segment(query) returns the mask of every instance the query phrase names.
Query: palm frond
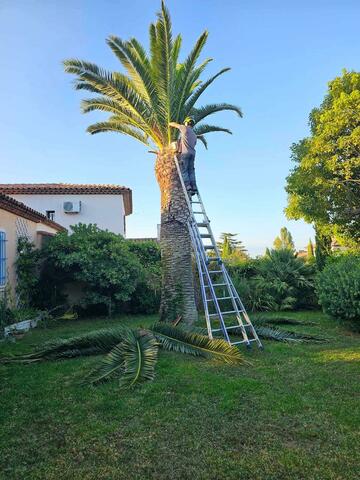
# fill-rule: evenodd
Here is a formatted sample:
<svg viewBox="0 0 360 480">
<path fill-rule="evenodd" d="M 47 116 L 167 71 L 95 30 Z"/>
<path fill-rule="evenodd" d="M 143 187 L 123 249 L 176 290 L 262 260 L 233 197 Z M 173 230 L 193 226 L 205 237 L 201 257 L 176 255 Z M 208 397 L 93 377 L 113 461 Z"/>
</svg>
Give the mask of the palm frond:
<svg viewBox="0 0 360 480">
<path fill-rule="evenodd" d="M 208 144 L 206 138 L 202 135 L 197 135 L 197 138 L 202 142 L 206 149 L 208 149 Z"/>
<path fill-rule="evenodd" d="M 190 53 L 183 64 L 181 66 L 176 72 L 176 76 L 175 83 L 178 94 L 178 106 L 174 118 L 178 121 L 182 121 L 182 113 L 183 107 L 191 91 L 191 87 L 200 74 L 198 71 L 197 78 L 193 76 L 195 66 L 208 37 L 208 32 L 204 31 L 199 37 Z M 202 65 L 204 69 L 206 64 Z"/>
<path fill-rule="evenodd" d="M 327 339 L 323 337 L 287 331 L 280 329 L 273 328 L 263 325 L 259 325 L 253 322 L 253 324 L 257 333 L 260 338 L 269 340 L 292 343 L 322 343 L 327 342 Z M 235 328 L 234 335 L 241 335 L 241 331 L 236 329 Z"/>
<path fill-rule="evenodd" d="M 89 376 L 85 378 L 84 383 L 90 383 L 95 384 L 109 379 L 115 376 L 119 377 L 119 382 L 122 387 L 131 387 L 135 385 L 146 381 L 153 380 L 154 376 L 154 369 L 157 361 L 158 347 L 156 339 L 150 332 L 128 329 L 125 334 L 121 342 L 114 347 L 102 360 L 98 367 L 91 372 Z"/>
<path fill-rule="evenodd" d="M 230 134 L 232 134 L 231 130 L 224 128 L 212 125 L 205 124 L 201 124 L 194 127 L 194 131 L 198 136 L 213 132 L 224 132 Z"/>
<path fill-rule="evenodd" d="M 149 145 L 148 137 L 139 130 L 132 127 L 124 124 L 124 118 L 120 121 L 108 121 L 100 122 L 90 125 L 86 130 L 91 134 L 95 134 L 103 132 L 111 132 L 109 131 L 121 133 L 133 137 L 147 146 Z"/>
<path fill-rule="evenodd" d="M 194 332 L 184 330 L 180 328 L 165 324 L 155 324 L 150 329 L 153 333 L 163 348 L 166 350 L 214 359 L 229 364 L 236 364 L 247 363 L 238 349 L 221 339 L 211 340 L 207 337 Z"/>
<path fill-rule="evenodd" d="M 306 321 L 295 319 L 288 317 L 278 316 L 274 317 L 270 317 L 266 315 L 262 314 L 257 314 L 252 316 L 252 320 L 258 324 L 277 325 L 292 325 L 299 326 L 297 325 L 306 326 L 312 326 L 317 325 L 316 322 Z"/>
<path fill-rule="evenodd" d="M 75 59 L 64 60 L 64 67 L 66 72 L 76 74 L 79 78 L 79 82 L 74 84 L 76 88 L 85 89 L 89 86 L 91 91 L 110 97 L 124 105 L 130 110 L 140 117 L 145 124 L 148 124 L 151 110 L 150 106 L 134 87 L 129 78 L 122 74 L 117 72 L 112 73 L 100 68 L 95 64 Z"/>
<path fill-rule="evenodd" d="M 237 106 L 225 103 L 218 104 L 211 104 L 203 106 L 199 108 L 195 108 L 190 112 L 194 119 L 195 124 L 199 122 L 208 116 L 221 111 L 233 111 L 237 113 L 239 117 L 243 116 L 241 109 Z"/>
<path fill-rule="evenodd" d="M 184 117 L 191 114 L 191 111 L 199 98 L 204 92 L 215 80 L 217 78 L 221 75 L 229 71 L 231 69 L 229 68 L 224 68 L 217 73 L 213 76 L 209 78 L 206 82 L 202 83 L 192 94 L 187 101 L 184 107 Z"/>
<path fill-rule="evenodd" d="M 10 357 L 6 357 L 0 358 L 0 363 L 29 362 L 35 362 L 45 360 L 55 360 L 61 358 L 69 358 L 107 353 L 117 344 L 123 339 L 127 330 L 124 326 L 120 328 L 116 328 L 102 329 L 66 339 L 58 339 L 47 342 L 40 346 L 37 351 L 29 354 L 22 354 Z"/>
</svg>

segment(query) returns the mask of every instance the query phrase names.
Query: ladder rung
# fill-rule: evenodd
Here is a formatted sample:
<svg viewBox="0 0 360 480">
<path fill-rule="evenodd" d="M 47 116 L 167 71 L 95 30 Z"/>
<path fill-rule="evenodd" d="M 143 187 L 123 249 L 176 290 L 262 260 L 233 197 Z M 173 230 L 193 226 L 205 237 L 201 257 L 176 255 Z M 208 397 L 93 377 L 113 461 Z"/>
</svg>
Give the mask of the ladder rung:
<svg viewBox="0 0 360 480">
<path fill-rule="evenodd" d="M 236 342 L 231 342 L 231 345 L 235 345 L 245 343 L 255 342 L 258 340 L 256 339 L 247 339 L 249 340 L 244 340 Z"/>
<path fill-rule="evenodd" d="M 226 326 L 226 330 L 235 329 L 233 328 L 238 328 L 239 326 L 237 325 L 235 326 Z M 216 329 L 212 329 L 212 332 L 216 332 L 221 331 L 223 330 L 220 328 Z"/>
<path fill-rule="evenodd" d="M 209 263 L 215 261 L 222 262 L 222 261 L 221 257 L 207 257 L 207 262 Z"/>
<path fill-rule="evenodd" d="M 191 201 L 191 204 L 201 204 L 201 202 L 197 201 Z"/>
<path fill-rule="evenodd" d="M 211 249 L 215 249 L 215 246 L 211 245 L 208 245 L 204 246 L 204 249 L 207 250 Z"/>
<path fill-rule="evenodd" d="M 196 226 L 201 227 L 208 227 L 210 222 L 201 222 L 196 224 L 198 225 Z"/>
<path fill-rule="evenodd" d="M 229 311 L 221 312 L 222 317 L 224 315 L 226 315 L 236 313 L 237 313 L 236 310 L 231 310 L 233 311 Z M 209 318 L 211 315 L 212 317 L 215 316 L 221 316 L 217 313 L 213 313 L 215 314 L 209 314 Z"/>
<path fill-rule="evenodd" d="M 193 211 L 193 214 L 204 214 L 204 212 L 203 211 L 197 212 L 199 211 Z"/>
<path fill-rule="evenodd" d="M 234 297 L 228 296 L 224 297 L 220 297 L 216 299 L 218 300 L 222 300 L 231 299 Z M 213 299 L 207 299 L 207 302 L 214 301 Z"/>
<path fill-rule="evenodd" d="M 222 270 L 208 270 L 209 275 L 210 274 L 217 273 L 223 273 Z M 202 272 L 203 275 L 207 274 L 205 273 L 207 272 Z"/>
<path fill-rule="evenodd" d="M 217 284 L 212 284 L 213 287 L 224 286 L 228 284 L 226 283 L 221 283 Z M 208 285 L 203 286 L 206 288 L 207 288 L 211 287 Z"/>
<path fill-rule="evenodd" d="M 200 234 L 200 237 L 203 238 L 212 238 L 212 235 L 210 234 Z"/>
</svg>

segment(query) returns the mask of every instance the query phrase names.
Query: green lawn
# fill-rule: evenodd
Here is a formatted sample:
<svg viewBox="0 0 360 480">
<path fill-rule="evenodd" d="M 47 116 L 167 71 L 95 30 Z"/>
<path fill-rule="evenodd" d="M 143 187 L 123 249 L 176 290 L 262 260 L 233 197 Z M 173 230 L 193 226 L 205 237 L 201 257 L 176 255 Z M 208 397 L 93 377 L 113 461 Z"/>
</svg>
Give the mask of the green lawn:
<svg viewBox="0 0 360 480">
<path fill-rule="evenodd" d="M 28 365 L 0 366 L 0 382 L 1 404 L 0 412 L 1 432 L 0 479 L 45 480 L 55 479 L 84 480 L 213 479 L 314 480 L 359 478 L 359 390 L 360 337 L 319 313 L 307 312 L 291 316 L 317 322 L 316 326 L 301 327 L 301 331 L 328 336 L 330 343 L 293 345 L 265 342 L 265 351 L 243 351 L 253 366 L 224 366 L 187 356 L 161 352 L 155 381 L 132 391 L 119 391 L 116 381 L 96 387 L 83 387 L 74 383 L 97 362 L 96 358 L 77 359 Z M 123 317 L 113 321 L 101 320 L 72 321 L 52 329 L 32 331 L 15 344 L 0 344 L 0 353 L 30 351 L 33 345 L 55 337 L 65 337 L 119 322 L 135 325 L 151 323 L 156 317 Z"/>
</svg>

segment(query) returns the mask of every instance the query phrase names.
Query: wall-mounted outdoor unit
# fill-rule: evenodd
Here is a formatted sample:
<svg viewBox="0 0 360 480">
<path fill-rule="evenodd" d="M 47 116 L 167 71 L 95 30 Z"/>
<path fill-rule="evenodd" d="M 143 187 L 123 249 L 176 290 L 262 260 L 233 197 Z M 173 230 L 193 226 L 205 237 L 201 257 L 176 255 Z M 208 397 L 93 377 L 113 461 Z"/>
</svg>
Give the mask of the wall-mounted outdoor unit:
<svg viewBox="0 0 360 480">
<path fill-rule="evenodd" d="M 65 213 L 73 214 L 75 213 L 79 213 L 81 210 L 81 201 L 65 201 L 63 204 L 63 208 Z"/>
</svg>

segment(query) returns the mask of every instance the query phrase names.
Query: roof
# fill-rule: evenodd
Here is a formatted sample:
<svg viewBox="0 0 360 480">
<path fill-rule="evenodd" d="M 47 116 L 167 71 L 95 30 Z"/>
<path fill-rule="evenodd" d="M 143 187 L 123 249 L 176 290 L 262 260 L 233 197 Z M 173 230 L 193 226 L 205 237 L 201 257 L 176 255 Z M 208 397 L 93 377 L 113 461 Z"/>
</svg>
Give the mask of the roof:
<svg viewBox="0 0 360 480">
<path fill-rule="evenodd" d="M 66 231 L 66 228 L 55 222 L 49 219 L 44 215 L 39 212 L 12 198 L 0 192 L 0 210 L 5 210 L 10 212 L 21 217 L 35 222 L 36 223 L 41 223 L 51 227 L 58 231 Z"/>
<path fill-rule="evenodd" d="M 43 183 L 41 184 L 0 184 L 0 192 L 8 195 L 23 194 L 38 194 L 55 195 L 66 194 L 70 195 L 81 194 L 95 194 L 118 195 L 123 195 L 125 214 L 126 215 L 132 214 L 132 189 L 123 186 L 106 184 L 78 184 L 56 183 Z"/>
</svg>

